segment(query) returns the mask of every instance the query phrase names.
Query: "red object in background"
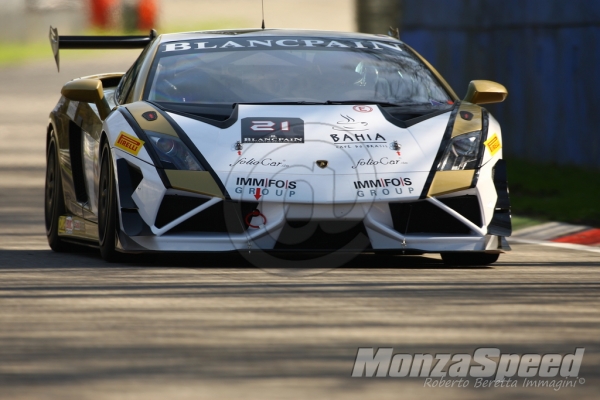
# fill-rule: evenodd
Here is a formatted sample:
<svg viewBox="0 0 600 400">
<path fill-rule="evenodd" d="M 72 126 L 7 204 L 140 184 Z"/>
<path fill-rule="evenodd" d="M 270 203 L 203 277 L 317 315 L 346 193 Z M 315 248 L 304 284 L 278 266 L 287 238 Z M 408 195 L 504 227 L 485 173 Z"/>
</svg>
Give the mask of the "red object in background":
<svg viewBox="0 0 600 400">
<path fill-rule="evenodd" d="M 566 243 L 588 245 L 593 245 L 600 244 L 600 229 L 590 229 L 585 231 L 577 233 L 562 237 L 552 240 L 553 242 Z"/>
<path fill-rule="evenodd" d="M 115 10 L 120 0 L 90 0 L 91 22 L 92 26 L 105 29 L 110 27 L 112 20 L 112 14 Z"/>
<path fill-rule="evenodd" d="M 158 9 L 156 0 L 139 0 L 137 10 L 138 15 L 138 19 L 137 28 L 140 30 L 149 30 L 155 28 L 156 22 L 157 13 Z"/>
<path fill-rule="evenodd" d="M 115 21 L 114 16 L 117 13 L 127 14 L 123 19 L 125 29 L 137 29 L 146 31 L 155 28 L 158 11 L 158 0 L 135 0 L 131 1 L 121 0 L 89 0 L 92 26 L 103 29 L 114 28 Z M 129 25 L 127 21 L 130 21 Z"/>
</svg>

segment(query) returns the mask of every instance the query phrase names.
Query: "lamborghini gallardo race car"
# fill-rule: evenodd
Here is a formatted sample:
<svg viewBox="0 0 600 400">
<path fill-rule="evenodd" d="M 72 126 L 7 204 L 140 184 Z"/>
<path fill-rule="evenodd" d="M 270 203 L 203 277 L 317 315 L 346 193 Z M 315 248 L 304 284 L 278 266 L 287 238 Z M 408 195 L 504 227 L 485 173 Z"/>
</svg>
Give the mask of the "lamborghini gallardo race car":
<svg viewBox="0 0 600 400">
<path fill-rule="evenodd" d="M 182 252 L 331 252 L 411 254 L 439 253 L 447 264 L 490 264 L 509 247 L 505 238 L 511 234 L 510 207 L 500 125 L 480 104 L 502 102 L 508 94 L 504 86 L 490 81 L 472 80 L 462 101 L 437 71 L 411 47 L 391 36 L 350 33 L 272 29 L 211 31 L 142 36 L 61 36 L 51 27 L 50 38 L 58 67 L 59 49 L 142 48 L 140 56 L 126 73 L 107 73 L 75 79 L 65 84 L 47 126 L 47 167 L 45 197 L 45 219 L 49 246 L 56 251 L 68 250 L 74 243 L 98 246 L 104 259 L 115 262 L 121 253 Z"/>
</svg>

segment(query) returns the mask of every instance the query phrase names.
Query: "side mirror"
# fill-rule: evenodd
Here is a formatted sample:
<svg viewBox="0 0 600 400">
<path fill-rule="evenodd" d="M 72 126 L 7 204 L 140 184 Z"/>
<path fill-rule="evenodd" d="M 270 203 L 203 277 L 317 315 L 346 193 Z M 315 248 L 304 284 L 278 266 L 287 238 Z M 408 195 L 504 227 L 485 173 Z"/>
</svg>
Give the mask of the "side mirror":
<svg viewBox="0 0 600 400">
<path fill-rule="evenodd" d="M 483 104 L 503 102 L 506 98 L 508 94 L 507 89 L 502 85 L 493 81 L 483 80 L 474 80 L 469 83 L 467 93 L 463 101 L 475 104 Z"/>
<path fill-rule="evenodd" d="M 79 79 L 66 83 L 61 90 L 61 94 L 69 100 L 90 103 L 94 103 L 98 110 L 101 120 L 103 120 L 107 117 L 111 110 L 104 96 L 103 86 L 101 80 L 97 79 Z"/>
</svg>

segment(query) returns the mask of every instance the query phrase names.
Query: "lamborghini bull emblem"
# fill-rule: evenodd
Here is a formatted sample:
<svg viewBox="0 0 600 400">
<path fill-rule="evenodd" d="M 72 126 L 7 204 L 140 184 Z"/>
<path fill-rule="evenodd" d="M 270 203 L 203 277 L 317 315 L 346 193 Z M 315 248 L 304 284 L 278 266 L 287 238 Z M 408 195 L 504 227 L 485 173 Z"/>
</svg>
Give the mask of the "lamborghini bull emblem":
<svg viewBox="0 0 600 400">
<path fill-rule="evenodd" d="M 316 162 L 317 166 L 321 168 L 321 169 L 325 169 L 328 165 L 328 161 L 326 160 L 317 160 Z"/>
</svg>

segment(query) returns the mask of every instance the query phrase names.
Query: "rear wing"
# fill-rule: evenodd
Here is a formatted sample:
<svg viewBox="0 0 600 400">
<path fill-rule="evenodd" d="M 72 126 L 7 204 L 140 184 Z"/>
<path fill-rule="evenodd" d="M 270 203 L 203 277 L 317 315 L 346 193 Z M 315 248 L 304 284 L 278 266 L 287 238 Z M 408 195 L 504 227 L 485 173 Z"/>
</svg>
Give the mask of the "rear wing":
<svg viewBox="0 0 600 400">
<path fill-rule="evenodd" d="M 58 71 L 60 71 L 60 62 L 59 53 L 60 49 L 126 49 L 145 48 L 157 35 L 155 29 L 151 30 L 148 36 L 59 36 L 57 28 L 50 27 L 49 38 Z"/>
</svg>

